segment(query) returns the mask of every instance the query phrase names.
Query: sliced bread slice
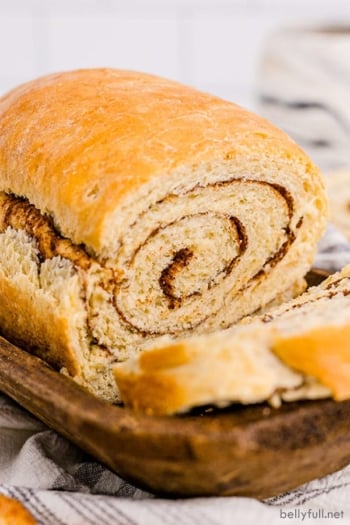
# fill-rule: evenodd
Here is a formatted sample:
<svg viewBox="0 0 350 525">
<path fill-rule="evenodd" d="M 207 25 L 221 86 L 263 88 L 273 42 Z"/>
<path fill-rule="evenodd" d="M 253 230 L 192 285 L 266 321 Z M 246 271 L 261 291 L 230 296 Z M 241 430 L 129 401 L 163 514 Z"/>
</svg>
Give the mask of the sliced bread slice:
<svg viewBox="0 0 350 525">
<path fill-rule="evenodd" d="M 267 401 L 275 405 L 285 401 L 333 396 L 337 400 L 350 399 L 350 265 L 328 278 L 319 286 L 311 288 L 301 296 L 257 318 L 251 318 L 238 326 L 210 334 L 190 337 L 176 340 L 166 337 L 136 357 L 115 366 L 114 373 L 124 403 L 136 410 L 152 414 L 170 414 L 187 411 L 193 407 L 208 404 L 222 406 L 235 402 L 246 404 Z"/>
</svg>

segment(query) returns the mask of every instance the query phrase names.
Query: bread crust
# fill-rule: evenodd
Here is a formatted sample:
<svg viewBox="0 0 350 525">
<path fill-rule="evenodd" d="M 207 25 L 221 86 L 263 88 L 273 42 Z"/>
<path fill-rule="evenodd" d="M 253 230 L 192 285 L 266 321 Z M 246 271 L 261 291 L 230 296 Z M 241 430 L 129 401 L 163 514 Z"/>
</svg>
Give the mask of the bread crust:
<svg viewBox="0 0 350 525">
<path fill-rule="evenodd" d="M 342 401 L 350 398 L 350 386 L 349 377 L 350 355 L 349 349 L 350 333 L 350 325 L 339 326 L 331 326 L 321 327 L 302 334 L 290 337 L 282 337 L 277 339 L 272 346 L 272 351 L 286 364 L 290 367 L 302 373 L 311 375 L 316 378 L 330 389 L 335 400 Z"/>
<path fill-rule="evenodd" d="M 0 525 L 36 525 L 36 522 L 32 516 L 24 506 L 18 501 L 0 494 Z"/>
<path fill-rule="evenodd" d="M 243 156 L 270 155 L 286 159 L 297 158 L 316 181 L 319 177 L 318 170 L 294 142 L 270 123 L 231 103 L 168 80 L 141 73 L 108 69 L 89 69 L 49 75 L 14 89 L 0 100 L 0 190 L 24 196 L 42 212 L 51 216 L 59 232 L 77 244 L 82 243 L 98 255 L 111 249 L 108 240 L 113 212 L 131 195 L 145 183 L 163 176 L 171 176 L 180 168 Z"/>
</svg>

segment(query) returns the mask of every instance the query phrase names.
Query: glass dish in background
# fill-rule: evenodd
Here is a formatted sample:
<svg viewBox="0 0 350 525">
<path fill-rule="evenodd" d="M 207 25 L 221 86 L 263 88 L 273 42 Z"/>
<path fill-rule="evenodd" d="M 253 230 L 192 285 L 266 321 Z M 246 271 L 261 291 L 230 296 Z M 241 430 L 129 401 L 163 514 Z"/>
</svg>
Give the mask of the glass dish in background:
<svg viewBox="0 0 350 525">
<path fill-rule="evenodd" d="M 324 172 L 350 166 L 350 22 L 348 27 L 305 27 L 285 28 L 272 32 L 267 39 L 262 52 L 257 84 L 258 105 L 260 113 L 283 129 L 290 135 L 304 148 Z"/>
<path fill-rule="evenodd" d="M 260 113 L 285 131 L 305 150 L 324 173 L 327 181 L 331 210 L 331 220 L 350 240 L 350 20 L 348 26 L 303 27 L 282 28 L 271 33 L 266 40 L 262 51 L 257 81 L 257 106 Z"/>
</svg>

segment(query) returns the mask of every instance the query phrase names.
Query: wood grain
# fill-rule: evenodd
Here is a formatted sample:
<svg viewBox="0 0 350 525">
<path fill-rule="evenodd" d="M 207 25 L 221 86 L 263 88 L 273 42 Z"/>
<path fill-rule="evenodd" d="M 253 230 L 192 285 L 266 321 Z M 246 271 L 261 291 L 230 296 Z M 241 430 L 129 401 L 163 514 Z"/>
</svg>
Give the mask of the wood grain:
<svg viewBox="0 0 350 525">
<path fill-rule="evenodd" d="M 136 415 L 122 407 L 112 406 L 94 397 L 68 378 L 53 370 L 44 362 L 0 338 L 0 389 L 51 427 L 107 465 L 124 478 L 145 489 L 166 496 L 241 495 L 263 498 L 279 494 L 312 479 L 331 473 L 350 462 L 350 401 L 338 403 L 330 400 L 284 404 L 280 409 L 273 409 L 264 404 L 250 407 L 235 406 L 219 411 L 205 410 L 179 417 L 157 417 Z"/>
</svg>

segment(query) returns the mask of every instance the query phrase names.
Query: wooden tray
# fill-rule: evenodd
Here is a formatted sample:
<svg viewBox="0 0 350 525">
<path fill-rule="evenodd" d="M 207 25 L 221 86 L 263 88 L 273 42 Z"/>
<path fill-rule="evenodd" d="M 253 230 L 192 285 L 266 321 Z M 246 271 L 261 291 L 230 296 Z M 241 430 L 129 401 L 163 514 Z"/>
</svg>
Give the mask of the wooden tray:
<svg viewBox="0 0 350 525">
<path fill-rule="evenodd" d="M 107 465 L 121 476 L 142 488 L 167 496 L 239 495 L 263 498 L 276 495 L 312 479 L 331 473 L 350 462 L 350 401 L 338 403 L 330 400 L 284 404 L 281 409 L 273 409 L 264 404 L 250 407 L 235 406 L 219 411 L 204 410 L 187 416 L 175 417 L 139 416 L 121 407 L 111 406 L 91 395 L 68 378 L 56 372 L 42 361 L 0 338 L 0 389 L 48 425 Z M 314 272 L 309 278 L 316 284 L 324 275 Z"/>
</svg>

